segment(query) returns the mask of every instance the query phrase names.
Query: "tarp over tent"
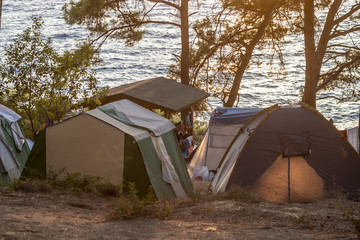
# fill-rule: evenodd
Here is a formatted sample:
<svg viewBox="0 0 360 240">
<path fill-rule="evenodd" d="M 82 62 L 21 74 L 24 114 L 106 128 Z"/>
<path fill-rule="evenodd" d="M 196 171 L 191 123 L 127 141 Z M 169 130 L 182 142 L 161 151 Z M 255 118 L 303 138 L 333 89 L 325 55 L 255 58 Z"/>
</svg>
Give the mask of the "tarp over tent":
<svg viewBox="0 0 360 240">
<path fill-rule="evenodd" d="M 49 128 L 43 130 L 36 141 L 26 166 L 37 170 L 42 173 L 64 169 L 68 172 L 79 173 L 84 175 L 99 176 L 107 179 L 114 184 L 122 185 L 133 181 L 140 195 L 144 196 L 151 185 L 158 199 L 169 199 L 179 197 L 185 197 L 193 194 L 193 187 L 187 172 L 184 160 L 181 154 L 174 130 L 175 126 L 167 119 L 128 100 L 121 100 L 100 107 L 66 120 Z"/>
<path fill-rule="evenodd" d="M 20 124 L 21 116 L 16 113 L 12 110 L 0 104 L 0 120 L 1 124 L 0 131 L 0 184 L 6 184 L 10 182 L 15 179 L 19 178 L 23 169 L 30 151 L 29 147 L 25 138 L 23 134 L 22 129 Z"/>
<path fill-rule="evenodd" d="M 221 192 L 235 186 L 248 187 L 253 191 L 270 201 L 279 202 L 297 202 L 321 199 L 325 191 L 334 187 L 340 187 L 353 196 L 358 196 L 358 191 L 360 187 L 360 158 L 352 146 L 342 136 L 337 129 L 318 112 L 309 106 L 303 105 L 276 106 L 263 110 L 245 124 L 233 140 L 220 163 L 220 167 L 210 187 L 214 193 Z"/>
<path fill-rule="evenodd" d="M 234 137 L 243 125 L 255 115 L 263 109 L 259 108 L 240 108 L 218 107 L 214 111 L 209 121 L 209 125 L 202 141 L 188 165 L 188 170 L 191 177 L 195 178 L 201 176 L 204 180 L 208 180 L 209 171 L 216 171 L 223 155 Z"/>
<path fill-rule="evenodd" d="M 164 77 L 153 78 L 144 80 L 111 88 L 103 100 L 103 103 L 108 103 L 124 99 L 128 99 L 139 105 L 149 109 L 160 109 L 169 112 L 180 112 L 190 107 L 200 101 L 208 97 L 210 94 L 195 88 Z"/>
</svg>

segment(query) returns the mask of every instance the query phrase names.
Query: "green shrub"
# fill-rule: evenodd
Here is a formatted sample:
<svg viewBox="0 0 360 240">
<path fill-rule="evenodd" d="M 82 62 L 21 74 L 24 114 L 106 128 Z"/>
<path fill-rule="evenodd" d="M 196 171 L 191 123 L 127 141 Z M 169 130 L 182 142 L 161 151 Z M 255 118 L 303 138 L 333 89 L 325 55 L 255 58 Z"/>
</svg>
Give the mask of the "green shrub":
<svg viewBox="0 0 360 240">
<path fill-rule="evenodd" d="M 194 144 L 199 145 L 201 142 L 208 127 L 209 126 L 205 123 L 197 121 L 195 121 L 194 124 L 193 134 L 193 138 Z"/>
<path fill-rule="evenodd" d="M 108 214 L 110 220 L 125 219 L 131 219 L 141 217 L 151 217 L 160 219 L 164 219 L 170 216 L 172 212 L 171 207 L 167 205 L 163 206 L 158 202 L 151 188 L 150 192 L 142 199 L 139 198 L 134 183 L 129 183 L 128 188 L 129 189 L 128 193 L 121 195 L 118 200 L 113 203 L 114 208 L 115 209 Z"/>
<path fill-rule="evenodd" d="M 55 188 L 59 189 L 68 190 L 76 192 L 96 194 L 102 196 L 119 196 L 121 191 L 121 187 L 113 184 L 103 178 L 94 176 L 82 175 L 78 173 L 69 173 L 64 169 L 60 169 L 62 170 L 56 172 L 51 170 L 48 172 L 46 181 Z"/>
<path fill-rule="evenodd" d="M 11 189 L 15 191 L 28 192 L 36 192 L 49 193 L 53 191 L 53 189 L 49 184 L 42 180 L 36 179 L 33 179 L 29 180 L 21 180 L 13 182 L 10 186 Z"/>
</svg>

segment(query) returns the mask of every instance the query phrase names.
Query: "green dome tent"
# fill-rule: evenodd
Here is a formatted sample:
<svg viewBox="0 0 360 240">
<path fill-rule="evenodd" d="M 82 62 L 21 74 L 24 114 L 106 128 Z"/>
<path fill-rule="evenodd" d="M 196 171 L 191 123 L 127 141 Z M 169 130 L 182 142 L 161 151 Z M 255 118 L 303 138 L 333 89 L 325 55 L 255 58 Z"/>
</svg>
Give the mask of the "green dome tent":
<svg viewBox="0 0 360 240">
<path fill-rule="evenodd" d="M 45 175 L 50 170 L 56 171 L 64 169 L 68 172 L 79 173 L 84 175 L 97 176 L 107 179 L 112 183 L 122 185 L 133 181 L 140 195 L 144 196 L 151 185 L 158 199 L 169 199 L 179 197 L 186 197 L 193 194 L 193 187 L 187 172 L 185 162 L 181 154 L 174 130 L 175 126 L 167 119 L 128 100 L 116 101 L 71 118 L 41 131 L 30 154 L 26 167 L 30 169 L 35 169 Z"/>
<path fill-rule="evenodd" d="M 0 120 L 1 124 L 0 131 L 0 184 L 3 185 L 10 183 L 13 180 L 19 178 L 21 174 L 27 159 L 30 152 L 29 146 L 25 138 L 20 124 L 21 116 L 16 113 L 10 109 L 0 104 Z"/>
<path fill-rule="evenodd" d="M 360 157 L 347 140 L 343 138 L 339 131 L 316 110 L 306 105 L 279 106 L 275 106 L 265 109 L 256 115 L 245 124 L 235 137 L 225 153 L 220 163 L 218 171 L 209 187 L 214 193 L 221 192 L 236 186 L 247 187 L 269 201 L 280 202 L 301 202 L 321 199 L 327 189 L 331 189 L 335 186 L 340 187 L 353 196 L 358 196 L 358 191 L 360 187 Z"/>
</svg>

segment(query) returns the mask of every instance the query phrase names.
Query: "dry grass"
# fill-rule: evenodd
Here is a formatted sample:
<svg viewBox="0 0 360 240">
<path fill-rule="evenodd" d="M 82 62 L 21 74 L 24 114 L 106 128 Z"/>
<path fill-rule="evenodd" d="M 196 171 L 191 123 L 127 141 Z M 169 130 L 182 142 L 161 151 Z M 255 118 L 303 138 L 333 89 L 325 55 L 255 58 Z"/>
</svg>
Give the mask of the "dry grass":
<svg viewBox="0 0 360 240">
<path fill-rule="evenodd" d="M 168 206 L 172 209 L 172 214 L 163 220 L 141 216 L 127 220 L 108 221 L 108 213 L 114 209 L 113 203 L 118 197 L 102 197 L 95 194 L 72 192 L 56 189 L 52 191 L 38 191 L 39 187 L 34 188 L 30 191 L 13 191 L 6 189 L 0 190 L 0 209 L 2 209 L 2 216 L 0 220 L 0 239 L 143 239 L 285 239 L 358 239 L 358 231 L 354 223 L 359 217 L 360 203 L 349 200 L 340 195 L 335 194 L 331 197 L 321 201 L 304 204 L 286 203 L 271 203 L 246 197 L 244 202 L 243 197 L 246 193 L 235 191 L 227 196 L 215 197 L 207 192 L 208 182 L 193 182 L 198 194 L 193 198 L 179 199 L 168 201 L 159 201 L 154 203 L 157 207 Z"/>
</svg>

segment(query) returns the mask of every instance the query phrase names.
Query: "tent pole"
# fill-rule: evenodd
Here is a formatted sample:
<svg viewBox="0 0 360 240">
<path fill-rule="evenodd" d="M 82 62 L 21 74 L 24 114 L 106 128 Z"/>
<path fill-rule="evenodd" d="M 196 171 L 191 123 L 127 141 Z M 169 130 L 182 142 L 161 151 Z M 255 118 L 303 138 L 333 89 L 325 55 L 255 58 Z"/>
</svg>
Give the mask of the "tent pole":
<svg viewBox="0 0 360 240">
<path fill-rule="evenodd" d="M 290 157 L 288 157 L 288 201 L 290 204 Z"/>
</svg>

